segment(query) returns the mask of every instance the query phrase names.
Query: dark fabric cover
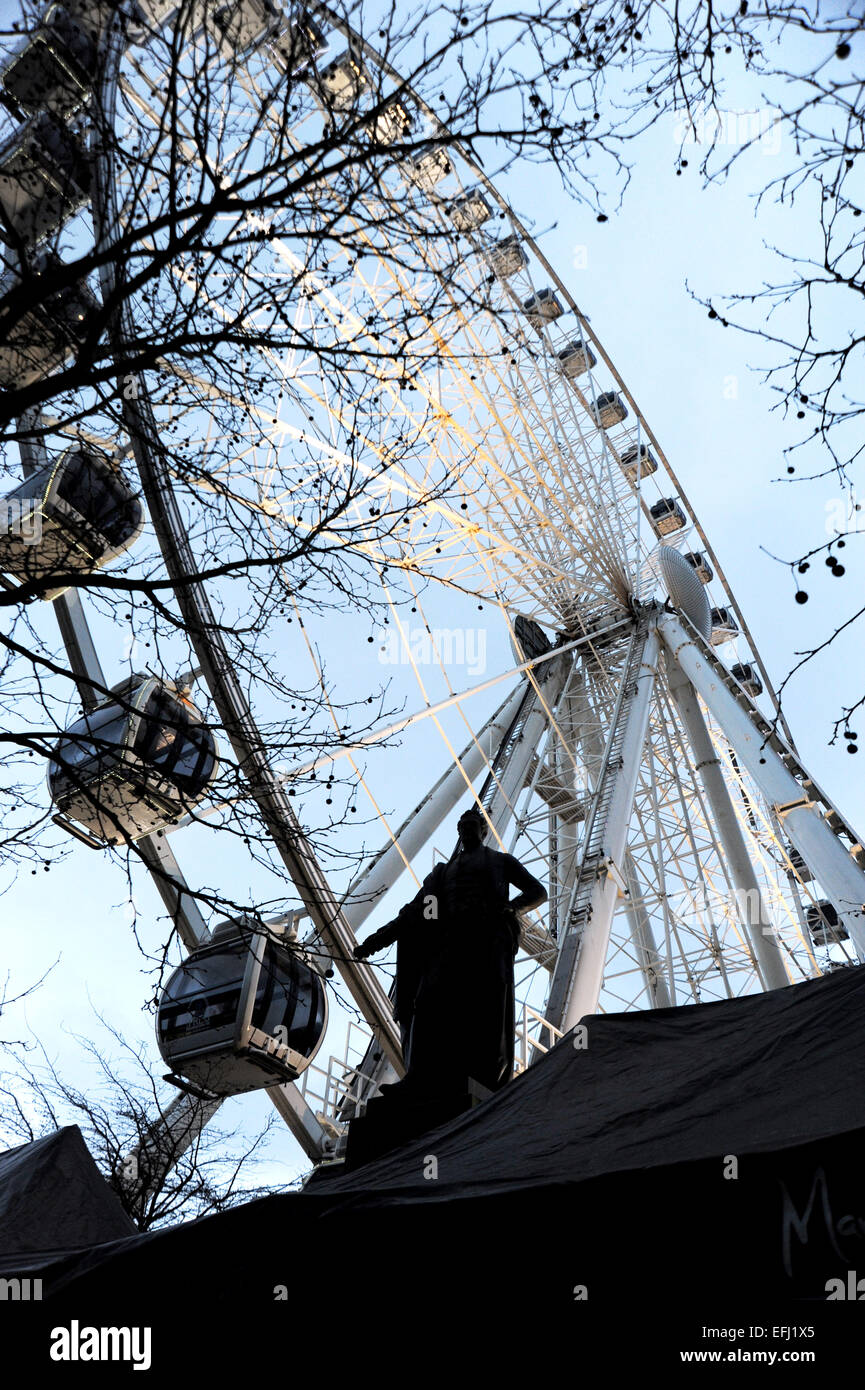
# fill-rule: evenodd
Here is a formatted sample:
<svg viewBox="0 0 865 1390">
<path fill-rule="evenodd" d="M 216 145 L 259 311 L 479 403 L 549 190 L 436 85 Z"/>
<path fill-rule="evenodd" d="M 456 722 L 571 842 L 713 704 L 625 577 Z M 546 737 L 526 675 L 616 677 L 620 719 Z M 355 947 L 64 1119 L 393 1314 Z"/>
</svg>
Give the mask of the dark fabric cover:
<svg viewBox="0 0 865 1390">
<path fill-rule="evenodd" d="M 406 1316 L 459 1309 L 500 1319 L 515 1280 L 538 1314 L 575 1318 L 575 1288 L 587 1284 L 590 1308 L 636 1311 L 658 1298 L 677 1309 L 695 1299 L 705 1323 L 724 1298 L 825 1299 L 825 1281 L 865 1263 L 865 971 L 856 968 L 764 995 L 730 1002 L 587 1019 L 588 1047 L 577 1050 L 569 1037 L 521 1077 L 475 1109 L 399 1151 L 340 1177 L 323 1175 L 302 1193 L 270 1197 L 184 1226 L 30 1265 L 46 1278 L 46 1294 L 77 1316 L 106 1306 L 118 1289 L 145 1308 L 175 1299 L 232 1302 L 277 1313 L 274 1290 L 283 1285 L 307 1327 L 317 1307 L 329 1316 L 401 1307 Z"/>
<path fill-rule="evenodd" d="M 370 1201 L 389 1202 L 407 1186 L 413 1200 L 441 1200 L 444 1185 L 465 1195 L 498 1192 L 533 1184 L 580 1181 L 595 1175 L 729 1153 L 739 1154 L 778 1149 L 865 1125 L 865 969 L 853 968 L 766 994 L 702 1005 L 585 1018 L 586 1048 L 577 1050 L 567 1037 L 550 1054 L 476 1110 L 452 1123 L 436 1137 L 439 1180 L 425 1182 L 421 1173 L 423 1155 L 431 1151 L 428 1136 L 388 1158 L 329 1183 L 328 1192 L 366 1192 Z"/>
<path fill-rule="evenodd" d="M 43 1138 L 0 1154 L 0 1257 L 4 1268 L 23 1268 L 27 1262 L 18 1260 L 18 1256 L 74 1249 L 127 1237 L 137 1232 L 135 1226 L 100 1173 L 77 1126 L 72 1125 L 59 1130 Z"/>
</svg>

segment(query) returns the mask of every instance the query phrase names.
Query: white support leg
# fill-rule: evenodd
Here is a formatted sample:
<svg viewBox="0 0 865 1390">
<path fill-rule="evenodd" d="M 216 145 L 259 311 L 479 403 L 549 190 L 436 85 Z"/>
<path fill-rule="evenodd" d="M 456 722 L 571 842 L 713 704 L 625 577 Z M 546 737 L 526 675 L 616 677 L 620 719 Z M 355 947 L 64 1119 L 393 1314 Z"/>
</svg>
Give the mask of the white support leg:
<svg viewBox="0 0 865 1390">
<path fill-rule="evenodd" d="M 764 988 L 771 989 L 787 986 L 790 982 L 753 864 L 722 773 L 720 763 L 714 748 L 693 687 L 678 664 L 668 660 L 670 690 L 688 736 L 697 770 L 707 797 L 739 901 L 739 906 Z"/>
<path fill-rule="evenodd" d="M 331 1146 L 331 1141 L 297 1085 L 293 1083 L 287 1083 L 276 1087 L 269 1088 L 267 1093 L 274 1106 L 309 1159 L 315 1163 L 319 1162 Z"/>
<path fill-rule="evenodd" d="M 157 1196 L 171 1170 L 190 1147 L 197 1142 L 204 1127 L 213 1117 L 222 1104 L 222 1099 L 204 1100 L 185 1094 L 175 1096 L 161 1113 L 151 1133 L 141 1140 L 123 1159 L 119 1175 L 120 1181 L 137 1205 L 145 1205 L 150 1195 Z"/>
<path fill-rule="evenodd" d="M 584 673 L 575 662 L 570 682 L 562 698 L 558 722 L 565 748 L 559 751 L 559 776 L 567 790 L 577 795 L 576 778 L 568 754 L 585 759 L 592 717 Z M 560 819 L 557 826 L 558 858 L 558 894 L 557 907 L 558 933 L 567 931 L 567 912 L 578 867 L 580 826 L 572 820 Z M 595 728 L 591 727 L 591 741 L 590 752 L 596 756 L 599 765 L 604 750 Z"/>
<path fill-rule="evenodd" d="M 646 994 L 651 1008 L 669 1007 L 675 1002 L 671 997 L 663 960 L 658 951 L 649 917 L 641 898 L 639 877 L 632 853 L 628 850 L 625 857 L 624 874 L 628 888 L 625 909 L 630 925 L 632 942 L 645 982 Z M 567 724 L 570 746 L 576 751 L 578 747 L 585 758 L 590 758 L 595 766 L 600 767 L 603 754 L 603 745 L 596 719 L 592 714 L 585 685 L 585 675 L 580 676 L 579 718 L 576 714 L 576 694 L 570 700 L 566 693 L 559 721 L 564 734 Z M 566 878 L 560 897 L 565 904 L 568 900 L 567 889 L 572 884 L 577 868 L 576 856 L 578 847 L 576 826 L 562 826 L 563 848 L 560 852 L 563 864 L 562 877 Z M 565 831 L 570 832 L 570 839 L 565 838 Z"/>
<path fill-rule="evenodd" d="M 664 615 L 658 624 L 664 642 L 717 721 L 741 762 L 783 823 L 785 831 L 837 909 L 861 959 L 865 959 L 865 877 L 799 783 L 721 681 L 679 620 L 671 615 Z"/>
<path fill-rule="evenodd" d="M 567 1033 L 582 1017 L 597 1011 L 613 917 L 620 891 L 625 888 L 624 867 L 628 831 L 648 727 L 651 699 L 656 678 L 659 647 L 657 632 L 653 626 L 645 639 L 635 691 L 627 711 L 618 769 L 610 772 L 613 782 L 604 820 L 603 843 L 604 864 L 592 888 L 588 915 L 578 945 L 575 962 L 559 1026 Z"/>
</svg>

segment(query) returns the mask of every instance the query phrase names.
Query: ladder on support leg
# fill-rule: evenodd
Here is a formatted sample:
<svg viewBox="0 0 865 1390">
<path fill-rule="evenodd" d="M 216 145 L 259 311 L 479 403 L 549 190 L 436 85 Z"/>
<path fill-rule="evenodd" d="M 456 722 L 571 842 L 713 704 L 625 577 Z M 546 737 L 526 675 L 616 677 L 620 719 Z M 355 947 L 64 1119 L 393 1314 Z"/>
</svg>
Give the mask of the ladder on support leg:
<svg viewBox="0 0 865 1390">
<path fill-rule="evenodd" d="M 617 776 L 623 765 L 622 750 L 630 712 L 637 688 L 649 627 L 640 623 L 632 632 L 606 745 L 588 813 L 578 867 L 571 890 L 565 917 L 566 929 L 562 938 L 547 1005 L 547 1016 L 555 1023 L 565 1005 L 579 952 L 582 935 L 591 917 L 593 894 L 598 878 L 611 867 L 605 846 L 608 814 Z"/>
</svg>

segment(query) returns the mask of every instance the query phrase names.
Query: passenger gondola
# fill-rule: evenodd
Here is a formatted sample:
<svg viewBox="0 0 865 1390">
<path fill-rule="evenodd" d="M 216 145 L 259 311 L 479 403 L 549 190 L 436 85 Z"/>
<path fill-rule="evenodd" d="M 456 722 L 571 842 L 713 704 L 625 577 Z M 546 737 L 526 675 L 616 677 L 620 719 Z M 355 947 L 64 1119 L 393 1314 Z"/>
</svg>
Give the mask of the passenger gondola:
<svg viewBox="0 0 865 1390">
<path fill-rule="evenodd" d="M 458 196 L 448 205 L 447 212 L 457 231 L 467 233 L 477 229 L 492 217 L 492 209 L 484 193 L 476 187 L 471 187 Z"/>
<path fill-rule="evenodd" d="M 561 303 L 553 288 L 543 287 L 523 301 L 522 307 L 528 321 L 533 328 L 540 329 L 545 325 L 558 319 L 565 312 Z M 559 353 L 560 360 L 563 355 Z"/>
<path fill-rule="evenodd" d="M 710 640 L 712 645 L 721 645 L 736 638 L 739 634 L 739 625 L 733 613 L 726 607 L 712 607 L 711 614 L 711 635 Z"/>
<path fill-rule="evenodd" d="M 111 698 L 86 714 L 66 731 L 54 749 L 48 772 L 49 791 L 59 811 L 54 821 L 92 847 L 138 839 L 174 824 L 203 798 L 218 770 L 216 740 L 190 699 L 170 682 L 138 673 L 112 690 Z"/>
<path fill-rule="evenodd" d="M 508 279 L 528 264 L 528 258 L 516 234 L 508 234 L 487 248 L 486 259 L 494 276 L 501 280 Z"/>
<path fill-rule="evenodd" d="M 664 498 L 650 506 L 650 515 L 656 530 L 660 536 L 670 534 L 685 527 L 686 523 L 686 516 L 676 498 Z"/>
<path fill-rule="evenodd" d="M 403 163 L 402 168 L 407 181 L 426 193 L 431 192 L 443 178 L 447 177 L 453 170 L 446 150 L 430 144 L 413 157 Z"/>
<path fill-rule="evenodd" d="M 83 104 L 91 91 L 97 67 L 97 44 L 92 31 L 60 4 L 53 4 L 45 11 L 38 24 L 12 55 L 0 78 L 8 101 L 26 114 L 46 110 L 65 117 Z"/>
<path fill-rule="evenodd" d="M 33 473 L 5 497 L 0 508 L 0 568 L 20 582 L 47 581 L 44 597 L 53 600 L 69 586 L 51 584 L 51 577 L 70 572 L 90 573 L 106 565 L 130 548 L 143 530 L 144 507 L 127 479 L 105 452 L 90 445 L 70 448 L 61 457 Z"/>
<path fill-rule="evenodd" d="M 752 663 L 737 663 L 731 667 L 731 675 L 746 692 L 750 696 L 757 698 L 763 691 L 763 685 L 758 673 Z"/>
<path fill-rule="evenodd" d="M 404 104 L 396 99 L 391 99 L 385 104 L 380 112 L 367 126 L 367 131 L 378 144 L 389 145 L 406 138 L 414 124 L 413 117 Z"/>
<path fill-rule="evenodd" d="M 808 905 L 806 912 L 806 919 L 809 931 L 815 945 L 827 947 L 848 939 L 848 933 L 835 907 L 830 901 L 823 899 Z"/>
<path fill-rule="evenodd" d="M 589 346 L 580 340 L 573 340 L 565 348 L 557 353 L 564 375 L 570 380 L 574 380 L 588 371 L 597 364 L 597 359 Z"/>
<path fill-rule="evenodd" d="M 626 404 L 615 390 L 598 394 L 595 404 L 595 413 L 597 421 L 601 428 L 607 430 L 622 422 L 629 414 Z"/>
<path fill-rule="evenodd" d="M 101 307 L 83 279 L 73 284 L 68 284 L 40 298 L 39 279 L 61 268 L 62 263 L 53 253 L 42 250 L 31 258 L 30 272 L 34 281 L 29 287 L 35 302 L 13 312 L 7 308 L 9 299 L 23 282 L 17 270 L 9 269 L 0 276 L 0 387 L 15 389 L 28 385 L 62 366 L 86 341 Z"/>
<path fill-rule="evenodd" d="M 91 171 L 88 156 L 79 138 L 52 115 L 42 113 L 0 145 L 0 210 L 3 216 L 3 235 L 8 240 L 19 240 L 29 246 L 50 235 L 86 203 L 90 191 Z"/>
<path fill-rule="evenodd" d="M 715 575 L 703 552 L 687 552 L 684 557 L 689 564 L 693 567 L 696 573 L 704 585 L 709 584 Z"/>
<path fill-rule="evenodd" d="M 354 48 L 350 48 L 323 68 L 311 71 L 308 80 L 317 98 L 327 113 L 348 111 L 355 107 L 364 92 L 370 85 L 370 76 L 360 51 Z"/>
<path fill-rule="evenodd" d="M 208 944 L 192 953 L 171 976 L 160 999 L 156 1023 L 158 1047 L 174 1078 L 183 1077 L 196 1088 L 222 1097 L 294 1081 L 312 1061 L 323 1039 L 327 1022 L 327 1000 L 323 979 L 300 947 L 275 935 L 273 929 L 244 919 L 220 923 Z"/>
<path fill-rule="evenodd" d="M 620 462 L 623 470 L 631 481 L 636 482 L 638 476 L 643 479 L 657 472 L 657 461 L 648 446 L 644 444 L 631 446 L 621 453 Z"/>
<path fill-rule="evenodd" d="M 257 47 L 278 32 L 282 24 L 282 15 L 271 0 L 232 0 L 227 4 L 221 5 L 212 12 L 211 20 L 223 50 L 229 57 L 247 52 Z"/>
<path fill-rule="evenodd" d="M 284 73 L 293 77 L 306 74 L 312 65 L 326 51 L 327 43 L 324 32 L 312 20 L 307 11 L 299 11 L 294 14 L 291 22 L 270 39 L 270 50 L 275 62 Z"/>
</svg>

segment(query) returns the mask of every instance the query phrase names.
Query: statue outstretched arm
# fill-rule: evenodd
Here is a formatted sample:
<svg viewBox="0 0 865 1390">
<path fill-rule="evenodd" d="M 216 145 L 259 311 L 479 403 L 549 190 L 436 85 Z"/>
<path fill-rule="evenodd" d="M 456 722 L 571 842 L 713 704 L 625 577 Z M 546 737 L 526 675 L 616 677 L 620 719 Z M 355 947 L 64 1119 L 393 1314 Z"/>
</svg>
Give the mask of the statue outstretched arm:
<svg viewBox="0 0 865 1390">
<path fill-rule="evenodd" d="M 424 907 L 432 890 L 432 874 L 424 880 L 418 894 L 408 903 L 403 906 L 395 918 L 376 931 L 363 942 L 356 945 L 353 952 L 355 959 L 363 960 L 394 943 L 405 930 L 415 927 L 422 918 Z"/>
<path fill-rule="evenodd" d="M 400 933 L 407 923 L 404 919 L 407 911 L 404 907 L 396 918 L 379 929 L 370 936 L 362 943 L 357 943 L 354 948 L 353 954 L 356 959 L 363 960 L 392 944 L 397 940 Z"/>
</svg>

